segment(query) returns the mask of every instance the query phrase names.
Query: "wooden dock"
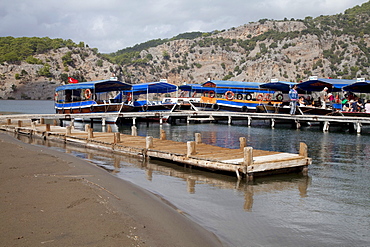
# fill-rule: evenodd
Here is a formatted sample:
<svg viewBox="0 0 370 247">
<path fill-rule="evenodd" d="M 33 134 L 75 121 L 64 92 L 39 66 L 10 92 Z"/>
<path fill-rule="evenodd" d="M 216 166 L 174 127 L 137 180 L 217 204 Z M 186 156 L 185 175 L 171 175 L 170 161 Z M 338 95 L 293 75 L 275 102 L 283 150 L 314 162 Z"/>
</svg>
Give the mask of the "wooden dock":
<svg viewBox="0 0 370 247">
<path fill-rule="evenodd" d="M 119 121 L 130 121 L 135 126 L 137 121 L 152 121 L 153 119 L 157 120 L 161 125 L 166 120 L 171 124 L 175 124 L 177 120 L 182 120 L 188 123 L 195 122 L 210 122 L 225 121 L 229 124 L 231 124 L 235 121 L 246 121 L 247 125 L 248 126 L 252 125 L 253 121 L 260 120 L 269 121 L 271 127 L 274 128 L 279 122 L 290 123 L 297 128 L 299 128 L 305 124 L 319 124 L 324 132 L 328 132 L 330 128 L 330 125 L 342 125 L 360 134 L 363 126 L 370 125 L 370 117 L 339 116 L 325 115 L 297 115 L 270 113 L 235 112 L 216 111 L 181 111 L 177 112 L 132 112 L 110 113 L 99 113 L 89 114 L 90 119 L 102 122 L 102 125 L 106 125 L 105 119 L 112 115 L 118 116 Z M 73 121 L 77 119 L 86 117 L 86 114 L 20 114 L 16 115 L 0 115 L 0 121 L 7 121 L 7 119 L 19 120 L 28 119 L 43 121 L 43 119 L 51 119 L 59 122 L 64 120 Z"/>
<path fill-rule="evenodd" d="M 84 131 L 74 129 L 73 126 L 61 127 L 57 125 L 39 123 L 38 121 L 24 120 L 13 121 L 8 119 L 0 124 L 0 130 L 39 137 L 45 139 L 59 141 L 81 145 L 88 148 L 98 149 L 121 154 L 125 154 L 141 156 L 145 158 L 155 158 L 186 165 L 215 171 L 234 172 L 240 180 L 244 175 L 250 181 L 254 176 L 297 171 L 307 175 L 308 167 L 312 161 L 307 155 L 307 147 L 305 143 L 300 143 L 299 154 L 286 153 L 258 150 L 248 147 L 244 137 L 240 137 L 240 149 L 235 149 L 223 148 L 202 143 L 200 132 L 195 134 L 195 140 L 184 143 L 167 140 L 165 131 L 161 129 L 160 138 L 154 138 L 150 136 L 145 137 L 137 136 L 136 126 L 132 126 L 132 135 L 126 135 L 116 132 L 112 133 L 109 124 L 107 132 L 93 132 L 89 125 L 85 125 Z"/>
</svg>

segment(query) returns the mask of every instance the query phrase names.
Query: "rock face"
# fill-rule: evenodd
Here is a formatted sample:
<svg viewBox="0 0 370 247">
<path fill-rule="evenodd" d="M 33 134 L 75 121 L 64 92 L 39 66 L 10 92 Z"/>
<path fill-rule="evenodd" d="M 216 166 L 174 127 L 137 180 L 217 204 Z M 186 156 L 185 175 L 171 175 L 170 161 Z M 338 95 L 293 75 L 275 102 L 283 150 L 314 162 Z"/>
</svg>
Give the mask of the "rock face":
<svg viewBox="0 0 370 247">
<path fill-rule="evenodd" d="M 331 25 L 324 28 L 321 22 L 313 24 L 305 21 L 270 21 L 266 20 L 245 25 L 225 31 L 217 32 L 193 40 L 185 39 L 170 41 L 161 45 L 141 51 L 139 58 L 148 58 L 139 63 L 134 61 L 123 65 L 116 65 L 109 62 L 90 48 L 63 48 L 34 56 L 48 65 L 28 64 L 24 61 L 19 64 L 0 64 L 0 98 L 5 99 L 53 99 L 54 87 L 64 84 L 63 79 L 69 76 L 85 81 L 107 79 L 114 74 L 122 81 L 134 83 L 157 81 L 163 78 L 174 84 L 193 83 L 202 83 L 209 79 L 222 80 L 268 82 L 274 77 L 282 81 L 298 81 L 305 80 L 312 75 L 323 77 L 344 78 L 369 77 L 370 71 L 370 40 L 368 30 L 356 34 L 345 32 L 343 28 Z M 62 58 L 69 54 L 72 61 L 66 65 Z M 367 23 L 370 19 L 366 16 L 361 19 L 362 23 Z M 50 73 L 45 76 L 41 72 L 46 69 Z"/>
</svg>

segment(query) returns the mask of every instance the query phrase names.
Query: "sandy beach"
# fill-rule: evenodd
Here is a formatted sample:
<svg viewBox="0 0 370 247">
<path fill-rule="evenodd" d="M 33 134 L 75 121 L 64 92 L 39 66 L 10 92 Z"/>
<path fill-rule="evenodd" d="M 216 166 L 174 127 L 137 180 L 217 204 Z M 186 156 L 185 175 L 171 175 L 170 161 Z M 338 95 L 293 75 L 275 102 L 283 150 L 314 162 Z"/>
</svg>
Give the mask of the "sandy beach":
<svg viewBox="0 0 370 247">
<path fill-rule="evenodd" d="M 0 133 L 0 150 L 1 155 L 0 164 L 1 169 L 0 178 L 0 246 L 223 246 L 216 236 L 193 222 L 180 212 L 157 196 L 142 189 L 129 182 L 120 179 L 98 167 L 70 155 L 43 147 L 26 144 L 5 133 Z"/>
</svg>

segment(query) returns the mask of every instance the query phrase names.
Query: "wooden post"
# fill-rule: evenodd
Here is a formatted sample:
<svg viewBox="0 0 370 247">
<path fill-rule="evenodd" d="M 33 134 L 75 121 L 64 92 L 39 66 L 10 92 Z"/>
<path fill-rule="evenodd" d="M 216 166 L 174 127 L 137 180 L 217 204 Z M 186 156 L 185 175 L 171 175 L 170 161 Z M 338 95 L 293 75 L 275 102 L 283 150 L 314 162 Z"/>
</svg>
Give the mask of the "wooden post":
<svg viewBox="0 0 370 247">
<path fill-rule="evenodd" d="M 151 136 L 147 136 L 146 139 L 146 149 L 153 148 L 154 147 L 153 142 L 153 137 Z"/>
<path fill-rule="evenodd" d="M 202 142 L 201 133 L 195 133 L 195 143 L 197 144 L 201 144 Z"/>
<path fill-rule="evenodd" d="M 253 164 L 253 148 L 251 147 L 245 147 L 244 150 L 243 165 L 248 166 L 254 165 Z"/>
<path fill-rule="evenodd" d="M 240 149 L 243 150 L 245 150 L 243 149 L 247 146 L 246 137 L 241 137 L 239 138 L 240 144 Z"/>
<path fill-rule="evenodd" d="M 133 136 L 137 136 L 137 127 L 136 126 L 132 126 L 131 129 L 131 135 Z"/>
<path fill-rule="evenodd" d="M 90 126 L 91 125 L 87 124 L 85 126 L 85 132 L 88 132 L 90 128 Z"/>
<path fill-rule="evenodd" d="M 44 118 L 40 118 L 40 124 L 45 124 L 45 119 Z"/>
<path fill-rule="evenodd" d="M 159 121 L 161 126 L 162 124 L 163 126 L 163 118 L 160 116 Z"/>
<path fill-rule="evenodd" d="M 324 122 L 323 132 L 327 132 L 329 130 L 329 126 L 331 124 L 327 121 Z"/>
<path fill-rule="evenodd" d="M 18 127 L 22 127 L 22 121 L 20 120 L 18 120 Z"/>
<path fill-rule="evenodd" d="M 187 157 L 191 156 L 192 155 L 196 154 L 196 146 L 194 141 L 188 141 L 187 144 Z"/>
<path fill-rule="evenodd" d="M 356 130 L 358 134 L 361 133 L 361 126 L 362 126 L 360 122 L 357 122 L 356 125 Z"/>
<path fill-rule="evenodd" d="M 107 128 L 107 132 L 110 133 L 112 132 L 112 128 L 111 125 L 108 125 Z"/>
<path fill-rule="evenodd" d="M 53 125 L 56 126 L 58 125 L 57 120 L 55 118 L 53 121 Z"/>
<path fill-rule="evenodd" d="M 52 131 L 51 130 L 50 124 L 46 124 L 46 131 L 48 132 Z"/>
<path fill-rule="evenodd" d="M 248 126 L 251 126 L 251 123 L 252 119 L 249 115 L 248 117 Z"/>
<path fill-rule="evenodd" d="M 166 132 L 162 129 L 160 129 L 160 140 L 166 140 Z"/>
<path fill-rule="evenodd" d="M 120 133 L 119 132 L 115 132 L 114 135 L 114 143 L 119 143 L 120 141 Z"/>
<path fill-rule="evenodd" d="M 275 126 L 275 119 L 272 118 L 271 121 L 271 128 L 274 128 Z"/>
<path fill-rule="evenodd" d="M 231 125 L 232 123 L 232 117 L 230 116 L 228 116 L 228 124 Z"/>
<path fill-rule="evenodd" d="M 7 125 L 11 125 L 11 119 L 7 119 Z"/>
<path fill-rule="evenodd" d="M 298 120 L 294 121 L 296 122 L 296 127 L 298 130 L 301 126 L 300 122 Z"/>
<path fill-rule="evenodd" d="M 300 142 L 299 155 L 304 157 L 307 158 L 308 156 L 308 149 L 307 145 L 303 142 Z"/>
<path fill-rule="evenodd" d="M 88 139 L 90 139 L 94 138 L 93 129 L 91 128 L 89 128 L 88 133 Z"/>
<path fill-rule="evenodd" d="M 103 117 L 102 120 L 102 126 L 106 126 L 106 118 Z"/>
<path fill-rule="evenodd" d="M 134 116 L 132 120 L 133 120 L 133 126 L 137 125 L 136 124 L 136 118 Z"/>
<path fill-rule="evenodd" d="M 73 127 L 74 127 L 75 121 L 73 117 L 70 122 L 70 126 Z"/>
<path fill-rule="evenodd" d="M 71 126 L 67 126 L 66 129 L 66 135 L 71 135 Z"/>
</svg>

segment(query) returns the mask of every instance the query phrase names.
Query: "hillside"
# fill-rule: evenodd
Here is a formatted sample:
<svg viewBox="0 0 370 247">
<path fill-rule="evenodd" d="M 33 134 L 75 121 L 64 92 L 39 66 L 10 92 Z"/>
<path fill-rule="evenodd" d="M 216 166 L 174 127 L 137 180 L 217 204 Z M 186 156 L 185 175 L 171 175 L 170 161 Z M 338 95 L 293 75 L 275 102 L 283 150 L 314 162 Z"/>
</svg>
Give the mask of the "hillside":
<svg viewBox="0 0 370 247">
<path fill-rule="evenodd" d="M 227 30 L 202 33 L 197 32 L 182 34 L 167 40 L 153 40 L 109 54 L 99 54 L 96 49 L 92 49 L 83 44 L 75 45 L 67 45 L 41 52 L 26 56 L 23 60 L 0 61 L 0 97 L 4 99 L 12 98 L 19 99 L 53 99 L 53 88 L 66 82 L 68 76 L 81 80 L 95 80 L 108 78 L 114 73 L 120 80 L 133 83 L 156 81 L 164 77 L 173 84 L 192 83 L 202 83 L 209 79 L 226 80 L 268 82 L 272 78 L 288 81 L 298 81 L 305 80 L 311 75 L 322 77 L 343 78 L 370 77 L 370 1 L 361 6 L 357 6 L 337 15 L 313 18 L 307 17 L 303 20 L 263 20 Z"/>
</svg>

